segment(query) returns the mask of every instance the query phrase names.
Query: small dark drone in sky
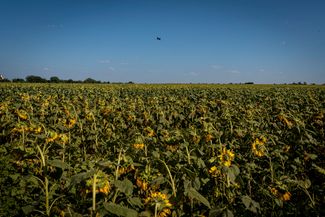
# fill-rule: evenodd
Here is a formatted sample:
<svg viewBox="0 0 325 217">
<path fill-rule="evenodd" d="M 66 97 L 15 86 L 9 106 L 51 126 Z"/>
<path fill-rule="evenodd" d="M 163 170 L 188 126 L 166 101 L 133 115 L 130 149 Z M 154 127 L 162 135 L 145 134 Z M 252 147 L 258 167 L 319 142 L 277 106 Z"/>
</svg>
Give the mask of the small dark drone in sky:
<svg viewBox="0 0 325 217">
<path fill-rule="evenodd" d="M 161 38 L 160 37 L 156 37 L 157 40 L 161 40 Z"/>
</svg>

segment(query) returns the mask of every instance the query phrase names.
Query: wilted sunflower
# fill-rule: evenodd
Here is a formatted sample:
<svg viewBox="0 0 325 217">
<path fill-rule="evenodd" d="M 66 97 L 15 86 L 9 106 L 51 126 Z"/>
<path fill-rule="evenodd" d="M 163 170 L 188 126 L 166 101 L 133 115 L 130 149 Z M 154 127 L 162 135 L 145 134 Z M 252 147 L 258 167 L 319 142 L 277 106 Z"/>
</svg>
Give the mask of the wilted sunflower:
<svg viewBox="0 0 325 217">
<path fill-rule="evenodd" d="M 149 185 L 148 186 L 148 182 L 146 182 L 146 181 L 139 178 L 137 178 L 136 181 L 136 185 L 141 189 L 144 191 L 146 191 L 147 190 Z"/>
<path fill-rule="evenodd" d="M 177 145 L 167 145 L 166 148 L 168 151 L 174 152 L 178 150 L 179 146 Z"/>
</svg>

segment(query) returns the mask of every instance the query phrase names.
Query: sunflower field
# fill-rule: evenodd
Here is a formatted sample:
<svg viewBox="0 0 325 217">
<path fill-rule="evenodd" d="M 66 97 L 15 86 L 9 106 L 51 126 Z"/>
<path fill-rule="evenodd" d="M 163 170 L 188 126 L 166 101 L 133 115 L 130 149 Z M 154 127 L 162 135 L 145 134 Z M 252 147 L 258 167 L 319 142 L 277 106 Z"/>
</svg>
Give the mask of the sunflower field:
<svg viewBox="0 0 325 217">
<path fill-rule="evenodd" d="M 325 196 L 325 88 L 320 86 L 234 85 L 129 85 L 104 84 L 88 85 L 76 84 L 7 84 L 0 84 L 0 216 L 123 216 L 127 217 L 212 216 L 325 216 L 324 206 Z"/>
</svg>

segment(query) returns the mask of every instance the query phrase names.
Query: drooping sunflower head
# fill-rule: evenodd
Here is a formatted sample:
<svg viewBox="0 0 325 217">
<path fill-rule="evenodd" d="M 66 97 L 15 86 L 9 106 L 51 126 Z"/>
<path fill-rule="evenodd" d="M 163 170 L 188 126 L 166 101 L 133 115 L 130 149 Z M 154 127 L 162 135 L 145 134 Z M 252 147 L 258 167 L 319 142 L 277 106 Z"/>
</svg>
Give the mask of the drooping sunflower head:
<svg viewBox="0 0 325 217">
<path fill-rule="evenodd" d="M 169 200 L 167 194 L 160 192 L 151 192 L 149 196 L 145 200 L 145 204 L 159 204 L 160 209 L 161 208 L 165 208 L 165 207 L 169 208 L 173 206 L 172 205 Z"/>
<path fill-rule="evenodd" d="M 59 138 L 59 134 L 53 131 L 49 131 L 48 134 L 46 141 L 46 143 L 48 143 L 53 142 Z"/>
<path fill-rule="evenodd" d="M 111 185 L 109 180 L 109 176 L 105 173 L 103 171 L 99 170 L 96 174 L 96 193 L 102 193 L 108 195 L 111 189 Z M 93 180 L 94 176 L 86 181 L 86 185 L 87 189 L 86 192 L 88 193 L 93 191 L 92 186 L 93 186 L 94 178 Z"/>
<path fill-rule="evenodd" d="M 18 117 L 22 120 L 27 120 L 28 119 L 28 115 L 26 111 L 21 109 L 19 110 L 17 110 L 16 113 Z"/>
<path fill-rule="evenodd" d="M 170 208 L 164 208 L 159 212 L 158 216 L 161 217 L 166 217 L 170 215 L 171 215 L 171 212 Z"/>
</svg>

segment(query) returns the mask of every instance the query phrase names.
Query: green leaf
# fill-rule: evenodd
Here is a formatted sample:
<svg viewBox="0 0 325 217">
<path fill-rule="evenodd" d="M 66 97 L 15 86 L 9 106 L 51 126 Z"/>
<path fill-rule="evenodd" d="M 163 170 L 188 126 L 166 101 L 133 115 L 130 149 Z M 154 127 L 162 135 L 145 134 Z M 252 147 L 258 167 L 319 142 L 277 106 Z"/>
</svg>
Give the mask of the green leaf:
<svg viewBox="0 0 325 217">
<path fill-rule="evenodd" d="M 102 161 L 97 164 L 102 167 L 107 167 L 108 168 L 112 166 L 113 164 L 114 166 L 113 162 L 109 161 Z"/>
<path fill-rule="evenodd" d="M 65 162 L 64 162 L 60 160 L 56 159 L 54 160 L 48 160 L 48 164 L 51 166 L 58 167 L 56 168 L 61 168 L 63 170 L 69 167 L 68 166 Z"/>
<path fill-rule="evenodd" d="M 202 203 L 209 208 L 211 208 L 209 201 L 202 195 L 198 192 L 192 187 L 191 186 L 188 190 L 187 188 L 187 192 L 188 196 L 193 198 L 197 200 Z"/>
<path fill-rule="evenodd" d="M 30 205 L 29 205 L 22 207 L 22 210 L 24 214 L 25 215 L 29 215 L 33 210 L 34 212 L 34 206 Z"/>
<path fill-rule="evenodd" d="M 257 213 L 260 208 L 260 207 L 259 203 L 255 201 L 250 197 L 246 195 L 241 197 L 242 201 L 246 208 L 247 209 L 255 213 Z"/>
<path fill-rule="evenodd" d="M 129 198 L 128 201 L 132 206 L 143 207 L 143 204 L 140 198 L 138 197 L 131 197 L 133 198 Z"/>
<path fill-rule="evenodd" d="M 140 217 L 151 217 L 152 215 L 153 214 L 149 211 L 144 211 L 140 213 L 139 216 Z"/>
<path fill-rule="evenodd" d="M 308 179 L 304 180 L 299 180 L 298 183 L 299 186 L 305 189 L 308 189 L 311 185 L 311 181 Z"/>
<path fill-rule="evenodd" d="M 164 176 L 160 176 L 150 182 L 151 185 L 158 185 L 162 184 L 166 182 L 166 178 Z"/>
<path fill-rule="evenodd" d="M 124 193 L 129 196 L 132 195 L 133 189 L 133 184 L 130 180 L 126 179 L 122 180 L 124 181 L 117 180 L 112 183 L 120 190 L 118 191 L 120 191 Z"/>
<path fill-rule="evenodd" d="M 283 206 L 283 201 L 277 198 L 276 197 L 275 201 L 278 206 L 282 208 Z"/>
<path fill-rule="evenodd" d="M 312 164 L 313 167 L 320 173 L 324 175 L 325 175 L 325 169 L 324 169 L 320 167 L 315 164 Z"/>
<path fill-rule="evenodd" d="M 138 217 L 138 213 L 137 211 L 121 205 L 115 204 L 111 202 L 107 203 L 104 203 L 104 207 L 107 211 L 111 213 L 119 216 L 130 217 Z"/>
<path fill-rule="evenodd" d="M 20 174 L 16 173 L 17 174 L 9 175 L 9 177 L 14 181 L 16 181 L 20 176 Z"/>
<path fill-rule="evenodd" d="M 96 171 L 92 170 L 88 172 L 83 172 L 72 176 L 71 179 L 71 186 L 78 184 L 83 181 L 91 177 L 95 172 Z"/>
<path fill-rule="evenodd" d="M 233 212 L 230 210 L 228 209 L 224 211 L 222 215 L 222 217 L 234 217 Z"/>
<path fill-rule="evenodd" d="M 311 160 L 315 160 L 318 156 L 316 154 L 312 154 L 306 153 L 306 157 L 310 158 Z"/>
<path fill-rule="evenodd" d="M 212 208 L 209 212 L 209 217 L 213 217 L 220 216 L 225 209 L 225 207 L 221 208 L 219 207 L 216 207 Z"/>
<path fill-rule="evenodd" d="M 160 156 L 159 152 L 155 151 L 152 152 L 153 157 L 159 159 L 160 157 Z"/>
<path fill-rule="evenodd" d="M 206 168 L 206 166 L 204 162 L 201 158 L 198 158 L 197 160 L 197 164 L 199 168 Z"/>
<path fill-rule="evenodd" d="M 27 176 L 26 178 L 26 182 L 27 181 L 29 185 L 34 186 L 39 186 L 40 179 L 39 179 L 35 176 Z"/>
</svg>

